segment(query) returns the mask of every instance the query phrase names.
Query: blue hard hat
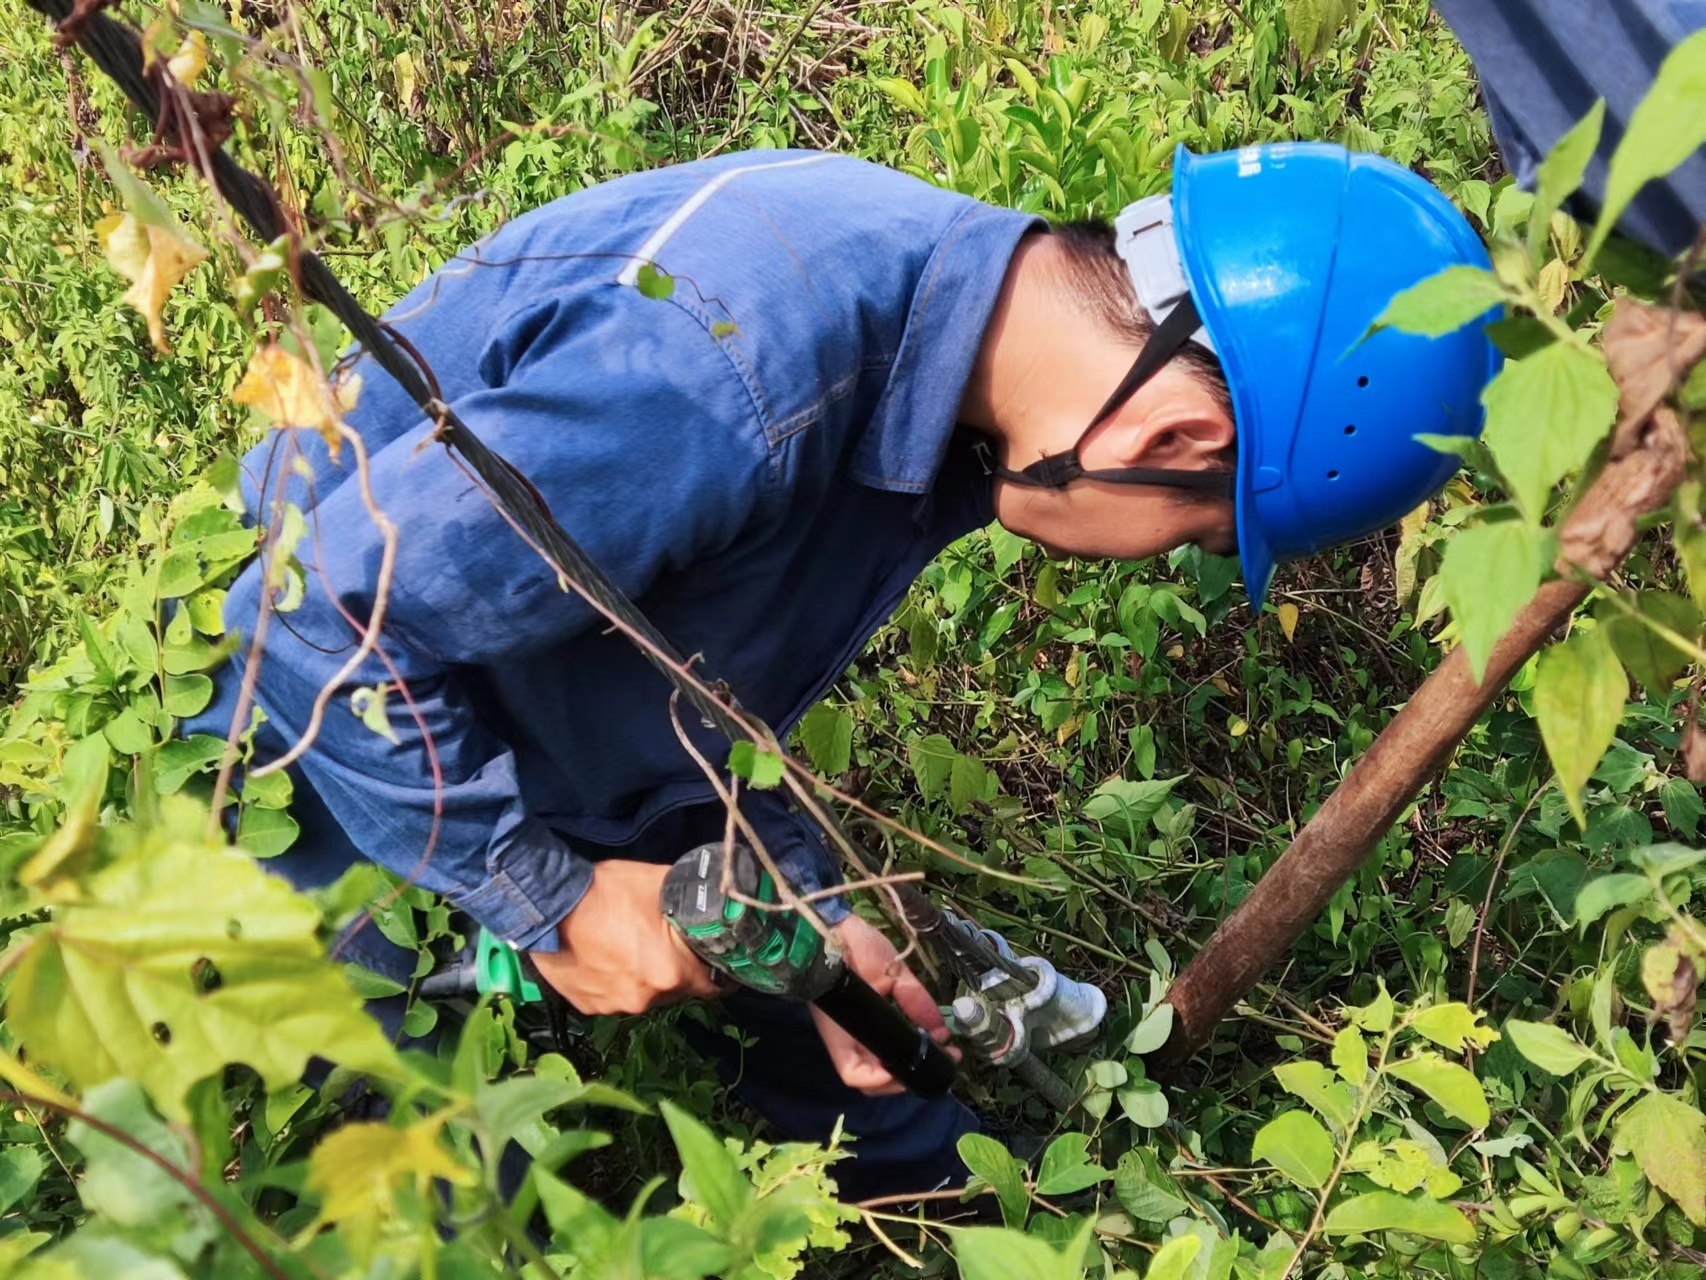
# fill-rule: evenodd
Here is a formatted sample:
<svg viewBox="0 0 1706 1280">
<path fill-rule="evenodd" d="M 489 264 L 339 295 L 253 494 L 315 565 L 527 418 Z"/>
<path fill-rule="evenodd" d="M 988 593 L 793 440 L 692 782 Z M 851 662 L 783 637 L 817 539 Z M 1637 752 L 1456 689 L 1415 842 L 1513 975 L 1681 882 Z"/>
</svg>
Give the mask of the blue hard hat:
<svg viewBox="0 0 1706 1280">
<path fill-rule="evenodd" d="M 1259 612 L 1276 564 L 1386 527 L 1436 493 L 1457 469 L 1458 460 L 1417 442 L 1417 435 L 1477 436 L 1484 418 L 1479 396 L 1500 363 L 1484 327 L 1494 313 L 1436 340 L 1388 329 L 1363 337 L 1394 294 L 1452 265 L 1490 266 L 1486 250 L 1467 222 L 1433 185 L 1391 161 L 1326 144 L 1276 144 L 1195 158 L 1181 146 L 1176 153 L 1171 213 L 1181 265 L 1206 334 L 1221 360 L 1232 399 L 1237 431 L 1236 517 L 1239 552 L 1253 612 Z"/>
</svg>

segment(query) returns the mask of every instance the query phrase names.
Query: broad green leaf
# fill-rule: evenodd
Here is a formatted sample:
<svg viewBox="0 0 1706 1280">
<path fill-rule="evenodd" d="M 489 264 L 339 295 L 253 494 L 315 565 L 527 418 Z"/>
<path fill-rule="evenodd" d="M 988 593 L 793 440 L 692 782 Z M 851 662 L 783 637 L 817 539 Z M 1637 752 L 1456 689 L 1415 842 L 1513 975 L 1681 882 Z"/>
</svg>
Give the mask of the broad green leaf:
<svg viewBox="0 0 1706 1280">
<path fill-rule="evenodd" d="M 29 1193 L 44 1172 L 45 1164 L 40 1154 L 34 1147 L 15 1146 L 0 1149 L 0 1213 L 7 1211 Z"/>
<path fill-rule="evenodd" d="M 970 1133 L 961 1136 L 957 1144 L 957 1151 L 962 1161 L 971 1172 L 981 1178 L 995 1190 L 1005 1225 L 1022 1229 L 1027 1217 L 1029 1202 L 1023 1165 L 1000 1142 L 984 1134 Z"/>
<path fill-rule="evenodd" d="M 1396 295 L 1371 325 L 1370 332 L 1389 327 L 1403 332 L 1438 337 L 1457 330 L 1503 303 L 1507 297 L 1504 288 L 1492 273 L 1477 267 L 1456 265 L 1425 279 Z"/>
<path fill-rule="evenodd" d="M 693 1224 L 674 1217 L 649 1217 L 636 1221 L 640 1236 L 639 1244 L 643 1273 L 647 1280 L 700 1280 L 704 1277 L 728 1274 L 738 1258 L 730 1246 Z M 753 1264 L 771 1274 L 777 1274 L 767 1264 L 768 1256 L 762 1261 L 756 1258 Z"/>
<path fill-rule="evenodd" d="M 78 1188 L 84 1209 L 129 1230 L 176 1236 L 188 1250 L 206 1246 L 220 1233 L 218 1223 L 183 1184 L 154 1161 L 81 1119 L 72 1119 L 67 1132 L 87 1162 Z M 90 1091 L 81 1108 L 87 1115 L 121 1132 L 192 1178 L 197 1172 L 184 1134 L 174 1131 L 152 1110 L 136 1081 L 112 1080 Z"/>
<path fill-rule="evenodd" d="M 1146 1128 L 1158 1128 L 1166 1122 L 1170 1110 L 1167 1096 L 1158 1083 L 1144 1079 L 1134 1081 L 1116 1092 L 1116 1097 L 1124 1114 L 1136 1125 Z"/>
<path fill-rule="evenodd" d="M 797 732 L 799 740 L 815 770 L 826 777 L 835 778 L 845 773 L 850 767 L 854 725 L 853 716 L 829 703 L 818 703 L 802 718 Z"/>
<path fill-rule="evenodd" d="M 1593 1057 L 1591 1052 L 1565 1030 L 1552 1024 L 1510 1020 L 1504 1024 L 1503 1033 L 1524 1058 L 1552 1075 L 1563 1076 L 1569 1075 Z"/>
<path fill-rule="evenodd" d="M 110 829 L 114 860 L 86 880 L 82 900 L 56 907 L 51 921 L 30 942 L 14 973 L 7 1010 L 10 1026 L 37 1059 L 54 1064 L 84 1089 L 121 1075 L 138 1080 L 167 1119 L 187 1120 L 185 1096 L 194 1083 L 236 1062 L 252 1066 L 269 1088 L 284 1088 L 298 1081 L 311 1054 L 357 1070 L 397 1078 L 402 1070 L 389 1043 L 319 942 L 320 911 L 240 851 L 204 842 L 206 816 L 203 808 L 168 796 L 156 826 Z"/>
<path fill-rule="evenodd" d="M 1568 805 L 1580 828 L 1587 827 L 1580 794 L 1615 736 L 1628 698 L 1628 679 L 1603 630 L 1580 630 L 1561 643 L 1554 644 L 1539 657 L 1533 699 L 1536 719 Z"/>
<path fill-rule="evenodd" d="M 682 1198 L 701 1205 L 710 1212 L 714 1221 L 726 1228 L 736 1222 L 754 1199 L 753 1185 L 740 1170 L 728 1149 L 704 1124 L 666 1098 L 659 1105 L 683 1164 Z"/>
<path fill-rule="evenodd" d="M 1174 1011 L 1171 1005 L 1163 1003 L 1155 1007 L 1136 1027 L 1128 1039 L 1126 1047 L 1130 1053 L 1142 1055 L 1154 1052 L 1162 1047 L 1170 1036 L 1174 1021 Z"/>
<path fill-rule="evenodd" d="M 1479 1048 L 1485 1048 L 1500 1037 L 1492 1028 L 1479 1024 L 1482 1015 L 1459 1001 L 1434 1005 L 1415 1013 L 1410 1020 L 1411 1028 L 1426 1038 L 1454 1053 L 1463 1053 L 1466 1040 Z"/>
<path fill-rule="evenodd" d="M 1608 603 L 1603 603 L 1596 614 L 1618 657 L 1631 675 L 1650 693 L 1662 698 L 1672 682 L 1692 660 L 1691 654 L 1676 646 L 1638 618 L 1630 616 Z M 1657 590 L 1646 590 L 1638 593 L 1635 603 L 1641 614 L 1689 641 L 1697 640 L 1701 623 L 1700 611 L 1693 601 L 1673 593 Z"/>
<path fill-rule="evenodd" d="M 1528 245 L 1531 259 L 1538 263 L 1542 254 L 1552 215 L 1569 195 L 1579 187 L 1600 140 L 1605 110 L 1605 101 L 1599 100 L 1552 148 L 1538 168 L 1535 181 L 1535 201 L 1529 222 Z"/>
<path fill-rule="evenodd" d="M 162 705 L 166 713 L 178 719 L 186 719 L 196 715 L 206 708 L 212 698 L 214 690 L 212 680 L 204 674 L 192 673 L 180 675 L 165 675 Z"/>
<path fill-rule="evenodd" d="M 1477 1129 L 1483 1128 L 1490 1122 L 1490 1111 L 1484 1090 L 1472 1072 L 1436 1053 L 1427 1052 L 1387 1064 L 1386 1073 L 1420 1090 L 1433 1100 L 1448 1114 Z"/>
<path fill-rule="evenodd" d="M 951 1229 L 952 1250 L 962 1280 L 1075 1280 L 1082 1274 L 1079 1268 L 1068 1268 L 1066 1259 L 1045 1241 L 1007 1228 L 976 1227 Z"/>
<path fill-rule="evenodd" d="M 1149 1223 L 1165 1223 L 1185 1212 L 1189 1204 L 1152 1152 L 1145 1148 L 1138 1148 L 1122 1154 L 1114 1172 L 1114 1192 L 1122 1207 L 1135 1218 Z"/>
<path fill-rule="evenodd" d="M 1402 1231 L 1452 1243 L 1472 1243 L 1476 1237 L 1475 1227 L 1459 1211 L 1449 1205 L 1424 1197 L 1408 1197 L 1389 1191 L 1379 1191 L 1341 1201 L 1327 1215 L 1322 1228 L 1329 1235 L 1365 1234 L 1388 1230 Z"/>
<path fill-rule="evenodd" d="M 1629 123 L 1610 163 L 1601 213 L 1584 260 L 1584 266 L 1590 266 L 1613 226 L 1646 183 L 1670 172 L 1706 144 L 1706 31 L 1701 29 L 1679 43 L 1667 55 L 1652 86 L 1630 116 Z"/>
<path fill-rule="evenodd" d="M 742 740 L 732 745 L 728 759 L 730 772 L 748 781 L 755 789 L 771 789 L 781 782 L 786 766 L 782 758 L 773 752 L 761 748 L 750 740 Z"/>
<path fill-rule="evenodd" d="M 196 734 L 186 739 L 175 739 L 162 745 L 156 753 L 154 782 L 157 793 L 161 795 L 173 794 L 183 786 L 190 776 L 217 762 L 224 751 L 224 740 L 211 734 Z"/>
<path fill-rule="evenodd" d="M 927 800 L 935 800 L 944 794 L 950 780 L 954 761 L 959 754 L 950 740 L 944 735 L 937 733 L 912 740 L 907 747 L 908 760 L 923 797 Z"/>
<path fill-rule="evenodd" d="M 1293 1110 L 1281 1114 L 1258 1131 L 1252 1147 L 1253 1159 L 1268 1161 L 1293 1181 L 1306 1188 L 1319 1189 L 1325 1185 L 1332 1172 L 1335 1156 L 1333 1140 L 1321 1123 L 1305 1112 Z"/>
<path fill-rule="evenodd" d="M 1509 361 L 1482 394 L 1488 414 L 1483 437 L 1530 522 L 1538 522 L 1544 515 L 1552 488 L 1567 474 L 1580 468 L 1609 430 L 1615 417 L 1618 391 L 1600 355 L 1574 343 L 1559 341 L 1519 360 Z"/>
<path fill-rule="evenodd" d="M 1360 1087 L 1367 1078 L 1369 1066 L 1366 1042 L 1360 1030 L 1353 1024 L 1339 1030 L 1335 1037 L 1331 1058 L 1335 1068 L 1343 1079 L 1352 1086 Z"/>
<path fill-rule="evenodd" d="M 1140 781 L 1114 779 L 1100 784 L 1083 806 L 1083 812 L 1088 817 L 1126 835 L 1127 839 L 1135 839 L 1145 830 L 1180 779 L 1175 778 Z"/>
<path fill-rule="evenodd" d="M 258 858 L 271 858 L 283 853 L 293 845 L 299 833 L 299 824 L 286 810 L 256 806 L 244 806 L 239 820 L 237 837 L 239 845 L 247 852 Z"/>
<path fill-rule="evenodd" d="M 1349 1126 L 1354 1115 L 1354 1101 L 1348 1086 L 1337 1080 L 1328 1068 L 1319 1063 L 1307 1060 L 1282 1064 L 1274 1069 L 1275 1078 L 1286 1091 L 1299 1098 L 1330 1123 L 1341 1130 Z"/>
<path fill-rule="evenodd" d="M 961 813 L 983 797 L 988 771 L 979 759 L 965 755 L 956 755 L 951 767 L 948 791 L 951 809 L 957 814 Z"/>
<path fill-rule="evenodd" d="M 1680 844 L 1668 842 L 1649 845 L 1632 850 L 1629 855 L 1636 864 L 1659 876 L 1666 876 L 1684 872 L 1706 861 L 1706 850 L 1693 849 Z"/>
<path fill-rule="evenodd" d="M 1576 896 L 1575 905 L 1576 923 L 1585 932 L 1586 927 L 1614 908 L 1645 900 L 1653 894 L 1653 884 L 1646 876 L 1629 873 L 1617 873 L 1597 877 L 1583 885 Z"/>
<path fill-rule="evenodd" d="M 1695 1226 L 1706 1226 L 1706 1114 L 1669 1094 L 1648 1093 L 1623 1114 L 1615 1130 L 1615 1145 L 1633 1155 L 1650 1181 L 1671 1197 Z"/>
<path fill-rule="evenodd" d="M 1439 575 L 1445 598 L 1459 627 L 1462 642 L 1475 680 L 1481 680 L 1493 649 L 1522 608 L 1537 592 L 1552 546 L 1550 535 L 1525 522 L 1511 520 L 1482 525 L 1461 531 L 1447 543 Z"/>
<path fill-rule="evenodd" d="M 1066 1195 L 1107 1180 L 1112 1176 L 1109 1171 L 1091 1162 L 1087 1153 L 1088 1137 L 1084 1133 L 1064 1133 L 1053 1140 L 1043 1154 L 1038 1173 L 1037 1192 L 1042 1195 Z"/>
<path fill-rule="evenodd" d="M 1151 1260 L 1145 1275 L 1145 1280 L 1183 1280 L 1192 1275 L 1192 1265 L 1196 1261 L 1202 1246 L 1202 1239 L 1194 1234 L 1175 1237 L 1165 1242 Z"/>
</svg>

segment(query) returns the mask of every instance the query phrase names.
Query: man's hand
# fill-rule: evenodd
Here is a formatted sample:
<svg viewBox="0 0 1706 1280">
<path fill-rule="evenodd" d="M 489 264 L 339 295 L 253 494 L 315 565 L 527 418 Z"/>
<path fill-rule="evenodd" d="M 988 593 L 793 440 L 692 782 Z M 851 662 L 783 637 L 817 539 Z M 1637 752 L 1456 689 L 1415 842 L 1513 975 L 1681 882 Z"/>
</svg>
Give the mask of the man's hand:
<svg viewBox="0 0 1706 1280">
<path fill-rule="evenodd" d="M 937 1043 L 946 1044 L 949 1034 L 936 1003 L 916 977 L 897 958 L 897 950 L 881 932 L 857 916 L 851 916 L 831 929 L 841 946 L 845 963 L 881 995 L 891 998 L 913 1023 L 926 1030 Z M 814 1006 L 810 1012 L 840 1078 L 847 1085 L 872 1096 L 900 1094 L 906 1091 L 868 1050 Z M 947 1050 L 958 1060 L 958 1049 Z"/>
<path fill-rule="evenodd" d="M 661 912 L 660 891 L 668 866 L 615 860 L 596 863 L 588 892 L 559 926 L 560 950 L 554 953 L 532 952 L 531 957 L 541 976 L 578 1009 L 585 1014 L 637 1014 L 665 1004 L 721 994 L 711 970 L 692 952 Z"/>
</svg>

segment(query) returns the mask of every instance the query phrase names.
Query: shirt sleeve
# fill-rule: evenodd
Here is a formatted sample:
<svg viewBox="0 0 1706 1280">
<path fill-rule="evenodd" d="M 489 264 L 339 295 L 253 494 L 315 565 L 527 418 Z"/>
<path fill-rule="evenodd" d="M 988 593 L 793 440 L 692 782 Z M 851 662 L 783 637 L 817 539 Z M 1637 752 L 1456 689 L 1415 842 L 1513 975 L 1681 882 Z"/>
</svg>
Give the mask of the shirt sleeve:
<svg viewBox="0 0 1706 1280">
<path fill-rule="evenodd" d="M 318 735 L 300 763 L 308 780 L 363 855 L 455 902 L 490 930 L 522 948 L 555 950 L 557 925 L 579 902 L 591 880 L 591 865 L 526 809 L 511 749 L 477 716 L 456 669 L 549 649 L 602 620 L 518 535 L 421 422 L 370 458 L 371 505 L 396 525 L 395 560 L 383 605 L 381 650 L 340 681 L 337 675 L 359 642 L 347 618 L 370 620 L 378 602 L 387 542 L 353 476 L 311 507 L 308 533 L 298 548 L 309 586 L 299 609 L 272 616 L 255 685 L 257 700 L 286 741 L 300 738 L 319 690 L 335 684 Z M 729 544 L 761 504 L 770 471 L 763 429 L 745 384 L 714 336 L 686 309 L 610 285 L 529 309 L 483 347 L 481 369 L 488 385 L 456 400 L 455 410 L 482 440 L 513 463 L 539 490 L 563 527 L 626 593 L 637 597 L 659 576 Z M 228 626 L 252 636 L 264 580 L 259 563 L 239 577 L 226 606 Z M 369 727 L 356 712 L 384 684 L 386 734 Z"/>
</svg>

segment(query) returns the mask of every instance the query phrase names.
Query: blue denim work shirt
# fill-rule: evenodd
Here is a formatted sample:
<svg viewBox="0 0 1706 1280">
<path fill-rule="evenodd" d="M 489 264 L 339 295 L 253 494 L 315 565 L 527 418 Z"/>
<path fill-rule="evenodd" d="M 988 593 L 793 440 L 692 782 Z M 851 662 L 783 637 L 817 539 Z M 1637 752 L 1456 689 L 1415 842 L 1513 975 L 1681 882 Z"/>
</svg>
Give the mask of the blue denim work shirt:
<svg viewBox="0 0 1706 1280">
<path fill-rule="evenodd" d="M 847 668 L 938 550 L 991 518 L 991 487 L 955 417 L 1012 254 L 1035 218 L 986 205 L 872 164 L 815 152 L 735 154 L 621 178 L 571 195 L 515 220 L 448 263 L 395 306 L 388 319 L 429 362 L 445 401 L 535 484 L 567 531 L 661 629 L 781 733 L 789 729 Z M 594 858 L 620 848 L 670 862 L 686 849 L 645 849 L 648 823 L 715 794 L 671 726 L 669 683 L 529 549 L 436 441 L 430 424 L 391 379 L 363 356 L 364 391 L 349 420 L 370 453 L 373 500 L 398 526 L 398 551 L 381 632 L 395 675 L 373 656 L 333 691 L 317 738 L 294 772 L 304 833 L 284 861 L 321 883 L 362 855 L 441 894 L 517 947 L 555 950 L 558 925 L 587 891 Z M 359 643 L 345 616 L 371 618 L 384 541 L 366 508 L 348 447 L 334 460 L 314 433 L 273 434 L 243 460 L 249 512 L 269 520 L 281 496 L 308 512 L 306 599 L 270 620 L 254 692 L 269 721 L 258 743 L 262 759 L 303 734 L 315 700 Z M 744 809 L 793 882 L 810 891 L 840 882 L 819 835 L 773 793 L 749 792 Z M 401 677 L 436 750 L 439 788 L 420 727 L 394 691 L 386 703 L 394 742 L 362 724 L 350 695 Z M 259 562 L 247 567 L 227 595 L 227 627 L 252 637 L 264 584 Z M 188 730 L 224 733 L 244 664 L 243 648 L 219 674 L 215 703 Z M 729 745 L 683 706 L 680 720 L 713 763 L 725 761 Z M 675 279 L 668 298 L 647 297 L 637 285 L 645 262 Z"/>
</svg>

